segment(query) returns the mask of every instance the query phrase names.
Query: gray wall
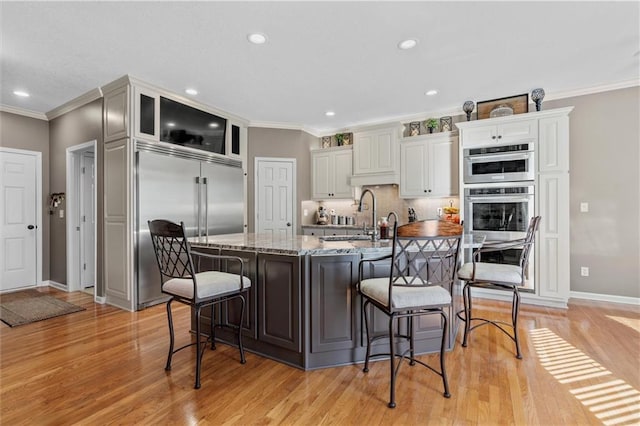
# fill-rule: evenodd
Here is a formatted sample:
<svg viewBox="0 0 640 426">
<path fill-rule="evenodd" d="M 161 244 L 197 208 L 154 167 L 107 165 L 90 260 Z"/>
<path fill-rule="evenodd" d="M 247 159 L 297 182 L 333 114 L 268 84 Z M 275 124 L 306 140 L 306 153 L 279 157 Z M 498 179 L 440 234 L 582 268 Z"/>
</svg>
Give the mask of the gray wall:
<svg viewBox="0 0 640 426">
<path fill-rule="evenodd" d="M 47 121 L 27 117 L 5 112 L 0 112 L 0 146 L 8 148 L 20 149 L 34 151 L 42 153 L 42 198 L 41 203 L 43 215 L 42 220 L 42 242 L 43 246 L 42 279 L 46 281 L 50 279 L 50 217 L 48 213 L 48 200 L 50 192 L 49 177 L 49 125 Z"/>
<path fill-rule="evenodd" d="M 254 219 L 255 157 L 296 158 L 296 198 L 295 202 L 297 213 L 297 233 L 301 233 L 301 224 L 300 217 L 301 201 L 310 199 L 310 149 L 318 147 L 318 138 L 300 130 L 289 130 L 266 128 L 248 128 L 247 192 L 248 232 L 254 232 L 255 226 Z"/>
<path fill-rule="evenodd" d="M 93 140 L 97 141 L 96 165 L 97 187 L 97 218 L 103 217 L 103 184 L 102 180 L 103 172 L 102 99 L 98 99 L 92 102 L 67 113 L 49 122 L 50 146 L 50 192 L 66 192 L 66 148 Z M 51 222 L 50 259 L 51 268 L 50 272 L 51 280 L 61 283 L 67 284 L 66 257 L 66 213 L 65 218 L 61 219 L 57 216 L 52 216 Z M 97 243 L 96 292 L 98 296 L 104 295 L 102 276 L 103 272 L 102 257 L 103 233 L 102 220 L 98 220 L 96 237 Z M 66 205 L 60 207 L 66 209 Z"/>
<path fill-rule="evenodd" d="M 640 86 L 618 90 L 552 101 L 543 103 L 543 110 L 567 106 L 576 106 L 570 116 L 570 162 L 571 290 L 575 291 L 640 298 L 640 90 Z M 583 278 L 580 274 L 580 266 L 590 267 L 590 276 Z M 589 213 L 580 213 L 580 202 L 589 202 Z"/>
</svg>

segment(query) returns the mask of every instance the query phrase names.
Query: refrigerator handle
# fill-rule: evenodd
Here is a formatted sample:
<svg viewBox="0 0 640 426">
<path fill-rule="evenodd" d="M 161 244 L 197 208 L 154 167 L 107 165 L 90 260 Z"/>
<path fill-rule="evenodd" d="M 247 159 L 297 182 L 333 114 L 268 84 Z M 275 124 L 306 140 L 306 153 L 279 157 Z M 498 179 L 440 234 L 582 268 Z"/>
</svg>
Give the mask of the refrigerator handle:
<svg viewBox="0 0 640 426">
<path fill-rule="evenodd" d="M 204 233 L 208 240 L 209 233 L 208 232 L 208 190 L 207 183 L 208 185 L 207 179 L 205 176 L 203 179 L 204 189 L 206 190 L 204 191 L 205 195 L 205 222 Z"/>
<path fill-rule="evenodd" d="M 195 177 L 195 182 L 197 186 L 197 216 L 196 220 L 197 224 L 197 235 L 199 239 L 201 236 L 201 226 L 200 228 L 201 222 L 201 190 L 200 179 L 199 177 Z"/>
</svg>

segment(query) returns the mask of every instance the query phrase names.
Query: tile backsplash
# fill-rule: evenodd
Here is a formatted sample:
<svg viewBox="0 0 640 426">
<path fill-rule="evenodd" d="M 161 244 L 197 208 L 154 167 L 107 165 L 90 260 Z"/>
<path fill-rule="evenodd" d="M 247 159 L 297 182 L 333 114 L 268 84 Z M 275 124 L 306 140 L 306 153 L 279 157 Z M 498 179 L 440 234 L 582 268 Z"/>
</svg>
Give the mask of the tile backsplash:
<svg viewBox="0 0 640 426">
<path fill-rule="evenodd" d="M 414 208 L 419 220 L 438 218 L 437 209 L 450 206 L 459 207 L 459 197 L 407 199 L 399 198 L 398 185 L 364 186 L 375 193 L 377 202 L 377 214 L 376 223 L 382 217 L 386 217 L 390 211 L 395 211 L 399 218 L 400 223 L 408 223 L 408 207 Z M 361 226 L 365 220 L 368 227 L 371 222 L 371 214 L 372 198 L 367 194 L 364 199 L 365 209 L 361 214 L 357 212 L 358 203 L 359 199 L 353 200 L 329 200 L 320 202 L 307 200 L 301 203 L 301 225 L 310 225 L 316 223 L 316 213 L 321 204 L 328 210 L 334 209 L 337 215 L 356 216 L 356 226 Z M 306 209 L 308 216 L 303 216 Z"/>
</svg>

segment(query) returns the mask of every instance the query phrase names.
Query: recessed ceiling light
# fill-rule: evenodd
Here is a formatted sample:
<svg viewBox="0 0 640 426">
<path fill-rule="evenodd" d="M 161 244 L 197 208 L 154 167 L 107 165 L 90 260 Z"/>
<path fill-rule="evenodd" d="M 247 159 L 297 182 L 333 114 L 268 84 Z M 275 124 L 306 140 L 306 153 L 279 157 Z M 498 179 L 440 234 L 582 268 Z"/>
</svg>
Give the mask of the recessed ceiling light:
<svg viewBox="0 0 640 426">
<path fill-rule="evenodd" d="M 175 123 L 173 122 L 168 122 L 165 124 L 169 127 L 175 127 Z"/>
<path fill-rule="evenodd" d="M 247 38 L 251 43 L 256 44 L 262 44 L 266 43 L 267 39 L 267 38 L 264 34 L 258 33 L 252 33 L 254 34 L 249 34 Z"/>
<path fill-rule="evenodd" d="M 195 89 L 191 88 L 187 88 L 186 90 L 185 88 L 185 92 L 190 95 L 197 95 L 198 93 L 199 92 Z"/>
<path fill-rule="evenodd" d="M 408 39 L 402 41 L 398 44 L 398 48 L 402 50 L 407 50 L 412 48 L 416 46 L 418 42 L 416 39 Z"/>
<path fill-rule="evenodd" d="M 432 90 L 428 90 L 425 94 L 428 96 L 433 96 L 437 94 L 438 92 L 437 90 L 433 89 Z"/>
<path fill-rule="evenodd" d="M 14 93 L 14 95 L 21 97 L 29 97 L 30 95 L 26 91 L 16 90 L 12 93 Z"/>
<path fill-rule="evenodd" d="M 209 127 L 212 128 L 218 128 L 219 126 L 219 124 L 215 122 L 211 122 L 213 123 L 209 123 Z"/>
<path fill-rule="evenodd" d="M 333 111 L 328 111 L 324 114 L 329 117 L 335 116 L 335 112 Z"/>
</svg>

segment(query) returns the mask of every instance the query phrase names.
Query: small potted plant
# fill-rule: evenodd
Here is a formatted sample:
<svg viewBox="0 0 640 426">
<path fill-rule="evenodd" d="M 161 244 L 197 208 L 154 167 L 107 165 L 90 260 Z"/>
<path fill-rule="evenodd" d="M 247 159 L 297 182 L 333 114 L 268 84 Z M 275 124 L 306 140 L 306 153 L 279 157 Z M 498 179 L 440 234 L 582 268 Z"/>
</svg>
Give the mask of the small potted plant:
<svg viewBox="0 0 640 426">
<path fill-rule="evenodd" d="M 436 130 L 438 127 L 438 120 L 437 120 L 434 118 L 428 118 L 424 123 L 425 127 L 428 129 L 429 133 L 433 133 L 435 128 Z"/>
<path fill-rule="evenodd" d="M 337 146 L 342 146 L 344 142 L 345 133 L 338 133 L 334 135 L 337 143 Z"/>
</svg>

